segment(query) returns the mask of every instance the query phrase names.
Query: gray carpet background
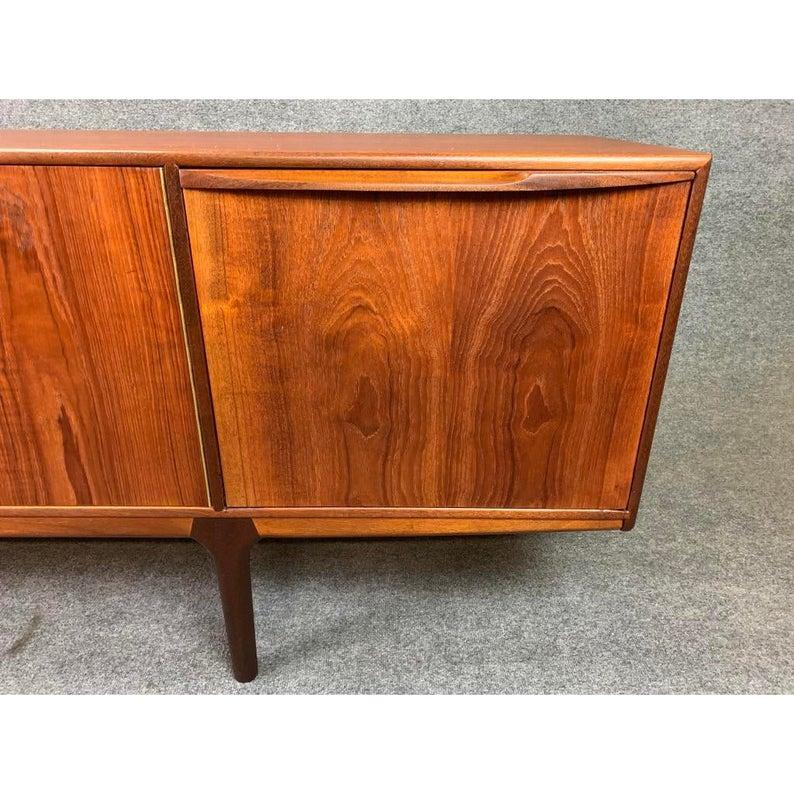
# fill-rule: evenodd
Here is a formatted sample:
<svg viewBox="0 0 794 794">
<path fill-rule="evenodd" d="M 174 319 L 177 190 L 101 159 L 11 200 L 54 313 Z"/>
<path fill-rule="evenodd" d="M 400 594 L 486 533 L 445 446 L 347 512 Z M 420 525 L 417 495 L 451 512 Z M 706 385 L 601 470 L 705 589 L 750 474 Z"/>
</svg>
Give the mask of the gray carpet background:
<svg viewBox="0 0 794 794">
<path fill-rule="evenodd" d="M 597 134 L 712 151 L 714 161 L 637 525 L 631 533 L 567 533 L 535 536 L 374 541 L 263 542 L 253 551 L 252 568 L 261 673 L 253 684 L 238 685 L 230 675 L 213 573 L 204 552 L 190 541 L 0 541 L 0 693 L 791 693 L 794 688 L 794 282 L 792 235 L 794 183 L 794 103 L 776 101 L 0 101 L 0 127 L 148 128 L 543 133 Z"/>
</svg>

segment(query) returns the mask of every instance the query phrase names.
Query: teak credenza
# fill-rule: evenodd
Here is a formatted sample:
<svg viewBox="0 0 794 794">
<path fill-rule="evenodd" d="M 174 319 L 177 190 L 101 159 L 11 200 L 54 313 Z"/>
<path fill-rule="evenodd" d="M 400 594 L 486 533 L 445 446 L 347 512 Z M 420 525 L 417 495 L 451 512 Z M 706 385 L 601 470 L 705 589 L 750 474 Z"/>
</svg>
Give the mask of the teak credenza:
<svg viewBox="0 0 794 794">
<path fill-rule="evenodd" d="M 250 681 L 257 669 L 249 568 L 249 547 L 261 537 L 384 536 L 631 528 L 635 519 L 710 163 L 708 154 L 592 137 L 41 131 L 0 130 L 0 536 L 192 537 L 206 547 L 216 564 L 235 677 Z"/>
</svg>

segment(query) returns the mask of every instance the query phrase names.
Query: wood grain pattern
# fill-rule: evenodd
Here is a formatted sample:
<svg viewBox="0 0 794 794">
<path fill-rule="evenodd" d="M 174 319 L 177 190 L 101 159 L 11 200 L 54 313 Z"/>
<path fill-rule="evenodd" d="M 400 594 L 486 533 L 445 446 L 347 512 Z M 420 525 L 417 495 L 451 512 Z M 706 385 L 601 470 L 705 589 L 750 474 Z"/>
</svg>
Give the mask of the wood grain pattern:
<svg viewBox="0 0 794 794">
<path fill-rule="evenodd" d="M 398 192 L 477 192 L 571 190 L 670 183 L 691 181 L 695 176 L 693 171 L 594 171 L 590 172 L 530 171 L 464 171 L 414 170 L 410 171 L 289 169 L 268 170 L 260 169 L 181 169 L 180 182 L 183 187 L 195 189 L 248 190 L 332 190 Z"/>
<path fill-rule="evenodd" d="M 485 533 L 489 534 L 602 529 L 621 529 L 623 522 L 623 515 L 594 517 L 595 511 L 580 511 L 580 517 L 557 518 L 543 517 L 538 510 L 534 516 L 525 515 L 525 511 L 482 511 L 466 516 L 469 511 L 424 511 L 393 511 L 387 517 L 375 515 L 370 511 L 353 511 L 341 509 L 314 512 L 298 510 L 280 513 L 246 510 L 232 510 L 220 512 L 180 509 L 180 515 L 168 514 L 148 515 L 140 511 L 129 511 L 125 517 L 95 508 L 87 508 L 81 513 L 58 515 L 57 511 L 37 514 L 0 515 L 0 537 L 73 537 L 168 538 L 189 537 L 194 518 L 213 518 L 222 532 L 227 520 L 252 518 L 261 537 L 327 537 L 433 535 Z"/>
<path fill-rule="evenodd" d="M 100 517 L 92 515 L 79 517 L 0 518 L 0 538 L 27 537 L 110 538 L 189 538 L 194 520 L 189 517 L 126 518 Z"/>
<path fill-rule="evenodd" d="M 257 656 L 250 572 L 250 549 L 260 539 L 251 519 L 208 519 L 200 518 L 193 522 L 191 537 L 203 546 L 210 555 L 216 571 L 234 677 L 240 682 L 250 682 L 257 675 Z"/>
<path fill-rule="evenodd" d="M 179 315 L 160 175 L 157 169 L 117 168 L 0 167 L 0 505 L 201 505 L 207 502 L 190 381 Z"/>
<path fill-rule="evenodd" d="M 126 506 L 0 506 L 0 518 L 83 518 L 94 517 L 117 518 L 164 518 L 187 517 L 214 517 L 220 512 L 210 507 L 160 506 L 156 507 Z"/>
<path fill-rule="evenodd" d="M 174 164 L 168 164 L 162 171 L 176 272 L 180 306 L 186 339 L 206 478 L 210 504 L 220 511 L 225 505 L 222 472 L 211 393 L 192 262 L 190 252 L 188 232 L 178 169 Z"/>
<path fill-rule="evenodd" d="M 623 529 L 631 529 L 635 523 L 649 458 L 657 419 L 683 296 L 710 169 L 710 163 L 697 171 L 691 190 L 677 256 L 675 269 L 671 284 L 663 325 L 638 452 L 628 505 L 629 517 Z"/>
<path fill-rule="evenodd" d="M 210 507 L 48 506 L 0 506 L 0 518 L 48 518 L 53 517 L 72 518 L 89 517 L 158 518 L 189 517 L 272 518 L 354 518 L 369 520 L 383 518 L 421 518 L 466 520 L 477 519 L 555 520 L 622 520 L 628 517 L 627 510 L 598 510 L 586 509 L 564 510 L 509 508 L 479 508 L 311 507 L 258 507 L 230 508 L 218 511 Z"/>
<path fill-rule="evenodd" d="M 369 520 L 360 518 L 295 519 L 279 518 L 275 519 L 253 519 L 260 537 L 286 538 L 383 537 L 436 536 L 444 535 L 515 534 L 538 532 L 602 530 L 618 530 L 622 528 L 622 520 L 584 520 L 576 521 L 488 519 L 428 519 L 386 518 Z"/>
<path fill-rule="evenodd" d="M 689 187 L 689 183 L 555 194 L 389 194 L 185 191 L 186 205 L 229 505 L 451 507 L 625 508 Z"/>
<path fill-rule="evenodd" d="M 317 519 L 330 518 L 359 519 L 363 521 L 394 518 L 403 519 L 435 519 L 466 521 L 485 519 L 490 520 L 503 519 L 529 521 L 591 521 L 596 520 L 623 521 L 628 515 L 628 511 L 622 510 L 511 508 L 385 507 L 234 507 L 223 511 L 223 515 L 270 519 Z"/>
<path fill-rule="evenodd" d="M 697 170 L 709 162 L 710 155 L 700 152 L 590 136 L 542 135 L 469 135 L 308 133 L 154 131 L 0 130 L 0 163 L 19 164 L 163 165 L 170 162 L 186 167 L 367 168 L 594 170 Z"/>
</svg>

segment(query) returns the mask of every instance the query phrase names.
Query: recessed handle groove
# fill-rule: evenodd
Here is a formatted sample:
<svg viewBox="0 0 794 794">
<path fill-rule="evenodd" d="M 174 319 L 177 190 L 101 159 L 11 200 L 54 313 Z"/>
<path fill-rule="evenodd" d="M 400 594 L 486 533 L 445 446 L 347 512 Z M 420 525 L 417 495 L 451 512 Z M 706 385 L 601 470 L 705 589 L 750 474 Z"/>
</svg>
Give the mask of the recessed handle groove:
<svg viewBox="0 0 794 794">
<path fill-rule="evenodd" d="M 454 171 L 432 170 L 338 170 L 288 169 L 189 169 L 179 171 L 182 188 L 222 190 L 265 190 L 437 192 L 546 191 L 614 188 L 690 181 L 695 177 L 692 171 L 595 171 L 581 172 L 559 171 Z"/>
</svg>

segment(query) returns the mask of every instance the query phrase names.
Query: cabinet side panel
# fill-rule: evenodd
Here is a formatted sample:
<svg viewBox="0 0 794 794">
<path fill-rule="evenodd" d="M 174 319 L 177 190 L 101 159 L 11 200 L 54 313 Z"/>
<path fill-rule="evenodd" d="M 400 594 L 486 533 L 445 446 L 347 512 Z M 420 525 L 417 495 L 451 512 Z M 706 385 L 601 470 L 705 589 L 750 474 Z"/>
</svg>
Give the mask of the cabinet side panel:
<svg viewBox="0 0 794 794">
<path fill-rule="evenodd" d="M 638 452 L 628 505 L 629 516 L 624 529 L 631 529 L 635 523 L 652 444 L 656 421 L 659 410 L 679 314 L 683 299 L 685 286 L 710 170 L 710 161 L 697 171 L 691 189 L 680 241 L 676 265 L 672 279 L 650 391 Z"/>
<path fill-rule="evenodd" d="M 9 166 L 0 168 L 0 505 L 205 505 L 207 501 L 188 367 L 181 328 L 159 169 Z"/>
<path fill-rule="evenodd" d="M 688 183 L 644 187 L 524 195 L 253 192 L 187 190 L 185 194 L 228 501 L 229 505 L 625 508 L 688 190 Z"/>
</svg>

